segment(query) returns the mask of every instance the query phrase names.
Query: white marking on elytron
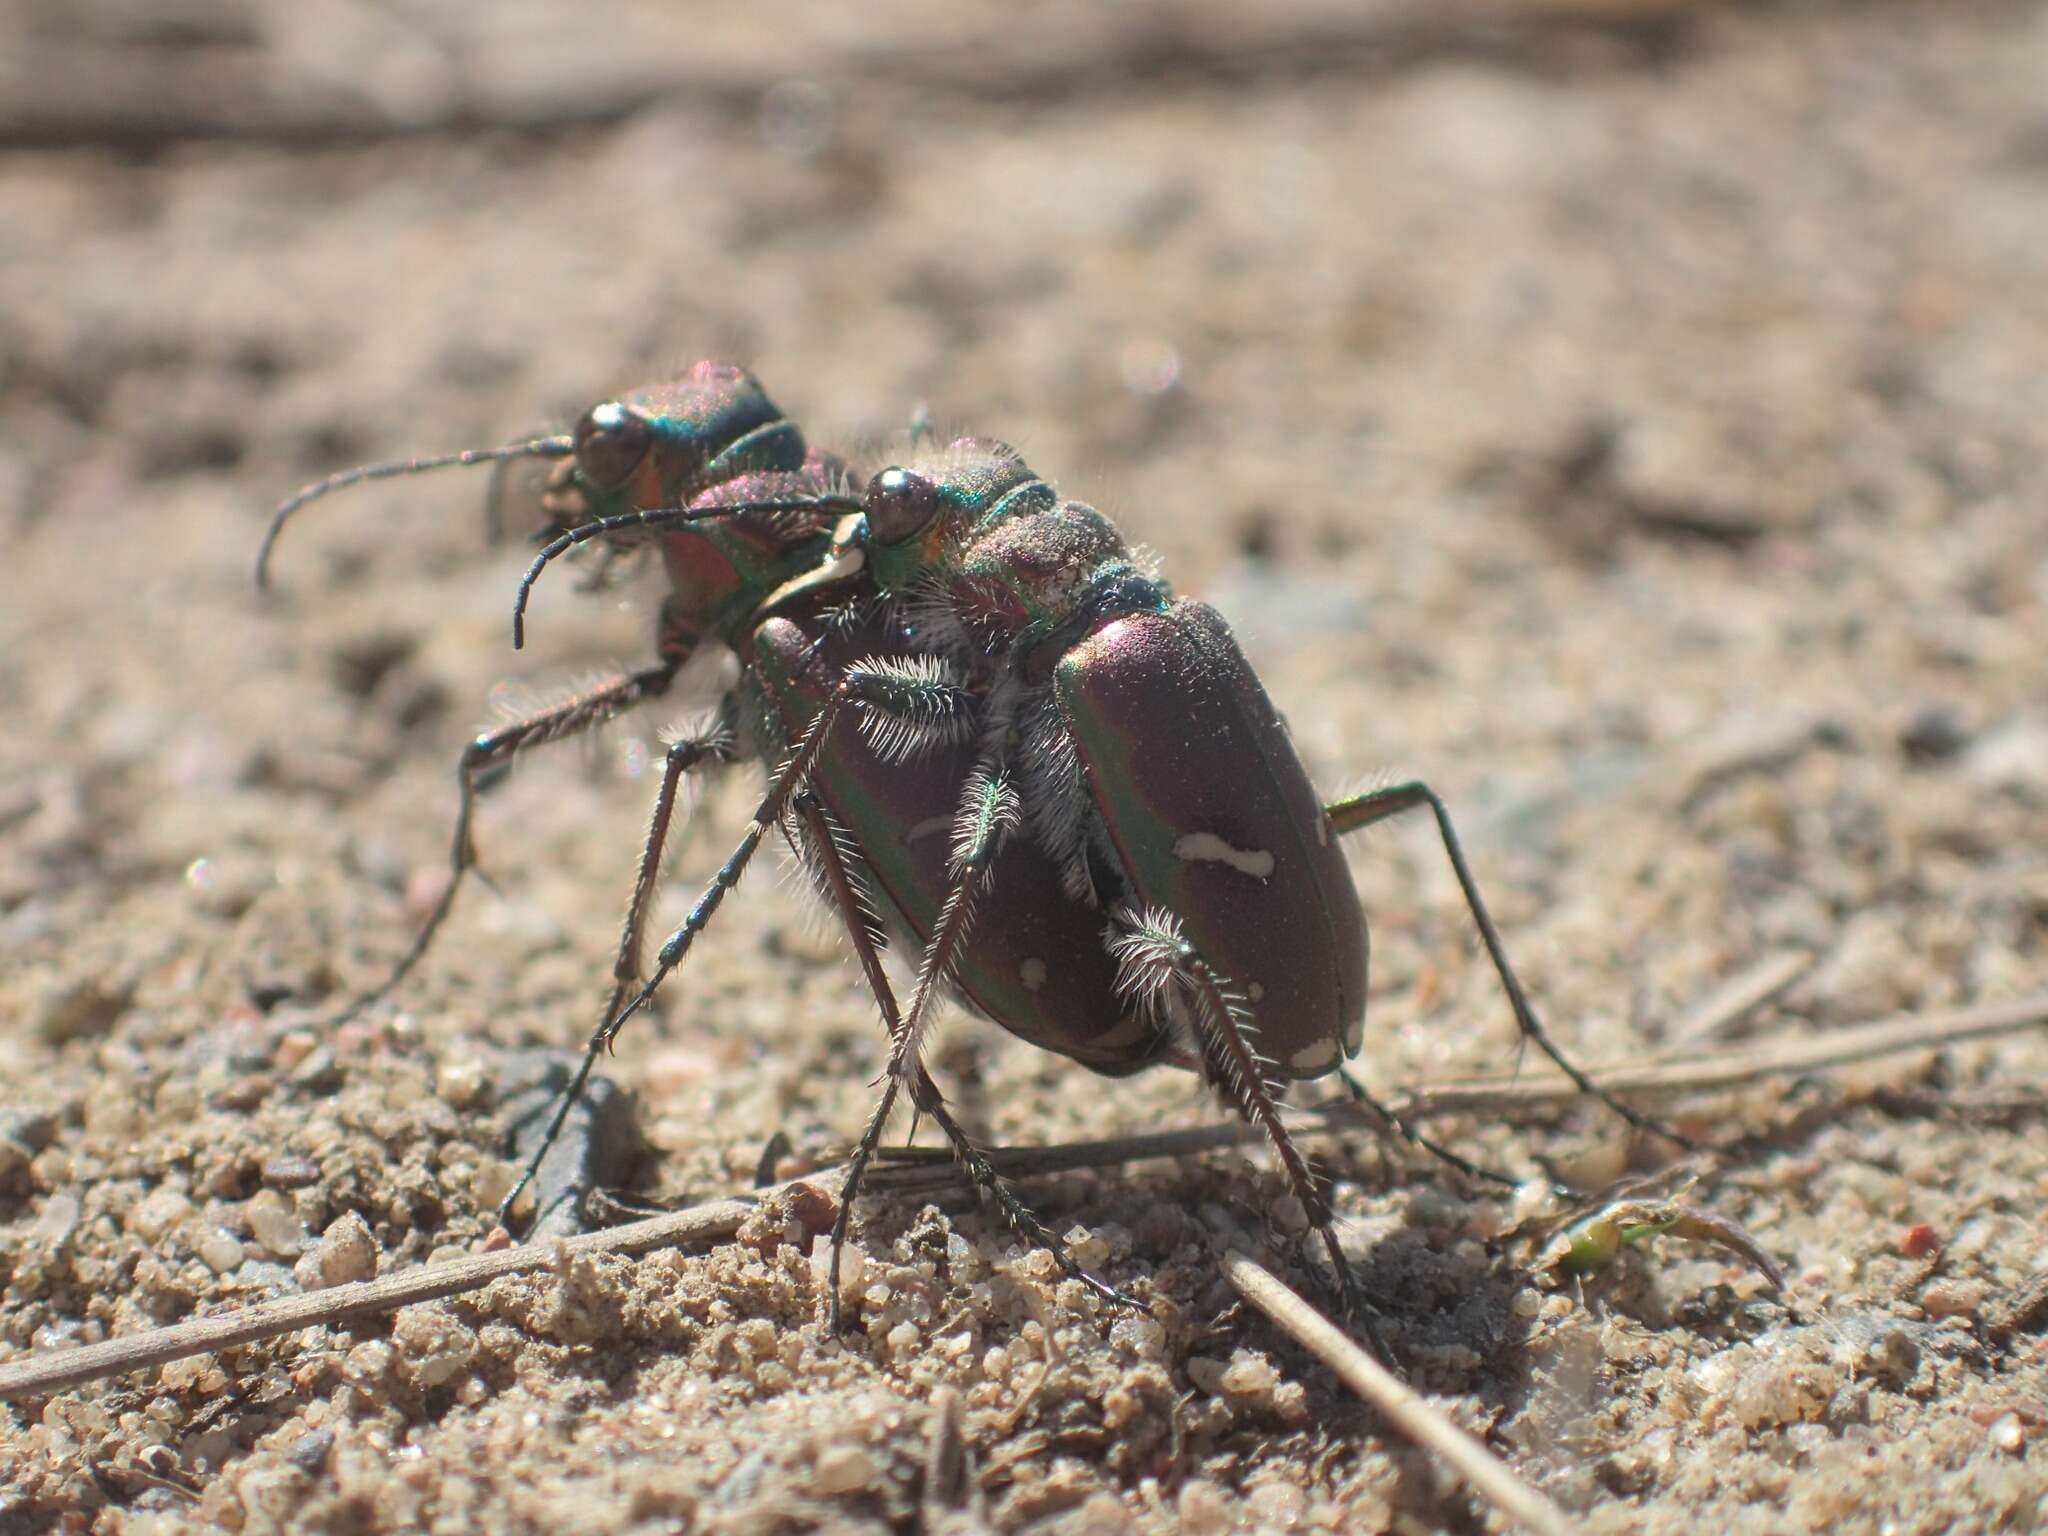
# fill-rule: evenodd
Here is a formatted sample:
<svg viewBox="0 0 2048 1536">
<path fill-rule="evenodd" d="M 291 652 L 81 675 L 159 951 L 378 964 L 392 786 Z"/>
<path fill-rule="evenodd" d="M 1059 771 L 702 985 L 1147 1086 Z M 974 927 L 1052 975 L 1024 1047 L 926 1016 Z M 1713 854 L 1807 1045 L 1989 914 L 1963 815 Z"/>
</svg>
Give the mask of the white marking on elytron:
<svg viewBox="0 0 2048 1536">
<path fill-rule="evenodd" d="M 916 841 L 942 832 L 950 834 L 954 818 L 948 814 L 925 819 L 915 824 L 903 837 L 903 842 L 907 845 Z"/>
<path fill-rule="evenodd" d="M 1047 966 L 1042 959 L 1033 957 L 1022 960 L 1019 966 L 1019 976 L 1027 992 L 1034 993 L 1038 992 L 1047 978 Z"/>
<path fill-rule="evenodd" d="M 1173 845 L 1173 854 L 1182 861 L 1211 861 L 1225 863 L 1242 873 L 1264 880 L 1273 874 L 1276 864 L 1275 856 L 1268 850 L 1240 850 L 1232 847 L 1216 834 L 1208 832 L 1183 834 Z"/>
<path fill-rule="evenodd" d="M 1248 984 L 1247 993 L 1249 1000 L 1256 1003 L 1262 1000 L 1265 994 L 1265 990 L 1262 985 L 1254 981 Z"/>
<path fill-rule="evenodd" d="M 1339 1043 L 1334 1039 L 1324 1038 L 1297 1052 L 1289 1058 L 1289 1066 L 1298 1073 L 1313 1075 L 1326 1071 L 1337 1062 L 1339 1054 Z"/>
<path fill-rule="evenodd" d="M 1363 1012 L 1362 1009 L 1345 1024 L 1343 1039 L 1344 1053 L 1347 1057 L 1357 1055 L 1362 1046 Z"/>
</svg>

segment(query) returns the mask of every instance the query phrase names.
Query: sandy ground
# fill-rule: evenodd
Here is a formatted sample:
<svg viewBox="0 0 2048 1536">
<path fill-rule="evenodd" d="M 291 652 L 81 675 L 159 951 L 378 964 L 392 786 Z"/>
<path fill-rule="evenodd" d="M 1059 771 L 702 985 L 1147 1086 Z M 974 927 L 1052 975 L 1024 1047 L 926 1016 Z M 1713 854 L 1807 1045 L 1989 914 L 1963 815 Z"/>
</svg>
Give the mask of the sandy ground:
<svg viewBox="0 0 2048 1536">
<path fill-rule="evenodd" d="M 313 1026 L 401 952 L 443 865 L 454 753 L 480 722 L 648 655 L 655 591 L 542 588 L 526 654 L 505 642 L 518 547 L 483 549 L 474 476 L 374 487 L 309 512 L 260 601 L 247 574 L 267 507 L 298 482 L 354 461 L 501 441 L 706 354 L 747 361 L 814 436 L 873 468 L 914 413 L 1011 439 L 1228 613 L 1326 788 L 1424 774 L 1450 800 L 1532 994 L 1574 1053 L 1604 1063 L 1656 1050 L 1719 985 L 1782 950 L 1815 957 L 1804 979 L 1730 1035 L 1815 1035 L 1876 1016 L 2012 998 L 2041 987 L 2048 920 L 2048 282 L 2048 14 L 2035 5 L 1140 7 L 607 7 L 445 7 L 17 4 L 0 114 L 0 649 L 0 1358 L 61 1348 L 483 1244 L 507 1172 L 504 1106 L 594 1023 L 669 708 L 529 759 L 485 800 L 479 836 L 502 895 L 467 890 L 441 945 L 394 1002 L 332 1032 Z M 1031 1198 L 1155 1315 L 1105 1313 L 971 1206 L 863 1205 L 848 1337 L 828 1338 L 803 1242 L 608 1261 L 10 1405 L 0 1420 L 0 1530 L 1473 1530 L 1498 1522 L 1229 1294 L 1216 1257 L 1245 1246 L 1313 1289 L 1270 1158 L 1254 1151 L 1039 1181 Z M 1409 1377 L 1592 1531 L 2020 1531 L 2048 1521 L 2048 1351 L 2011 1296 L 2048 1263 L 2039 1033 L 1667 1105 L 1679 1125 L 1725 1148 L 1697 1195 L 1753 1232 L 1791 1279 L 1777 1299 L 1731 1256 L 1664 1239 L 1580 1292 L 1532 1289 L 1499 1198 L 1358 1138 L 1319 1141 L 1352 1247 Z M 790 881 L 754 875 L 608 1072 L 642 1144 L 617 1175 L 634 1198 L 675 1205 L 746 1188 L 771 1134 L 821 1162 L 858 1130 L 881 1055 L 871 1002 Z M 1366 1075 L 1385 1086 L 1507 1066 L 1513 1031 L 1426 825 L 1361 838 L 1354 864 L 1375 931 Z M 1113 1083 L 959 1018 L 933 1060 L 963 1119 L 996 1142 L 1041 1143 L 1214 1121 L 1219 1106 L 1171 1071 Z M 1593 1110 L 1436 1127 L 1474 1157 L 1597 1181 L 1666 1156 Z M 750 769 L 700 800 L 661 908 L 670 924 L 745 822 Z M 923 1462 L 941 1384 L 963 1404 L 971 1507 L 935 1514 Z"/>
</svg>

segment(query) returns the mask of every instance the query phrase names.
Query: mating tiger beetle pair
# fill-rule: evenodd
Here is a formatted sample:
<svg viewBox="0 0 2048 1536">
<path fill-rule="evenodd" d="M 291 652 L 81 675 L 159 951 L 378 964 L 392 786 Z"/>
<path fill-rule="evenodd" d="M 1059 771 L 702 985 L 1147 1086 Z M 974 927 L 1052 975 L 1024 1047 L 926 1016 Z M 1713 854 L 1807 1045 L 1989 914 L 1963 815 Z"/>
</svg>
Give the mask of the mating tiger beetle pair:
<svg viewBox="0 0 2048 1536">
<path fill-rule="evenodd" d="M 600 687 L 478 737 L 462 752 L 450 882 L 402 960 L 357 1007 L 389 992 L 427 950 L 476 858 L 471 822 L 480 777 L 525 746 L 580 733 L 665 692 L 700 647 L 725 646 L 741 666 L 710 727 L 668 748 L 602 1019 L 537 1153 L 499 1211 L 506 1220 L 605 1050 L 676 969 L 772 830 L 783 832 L 844 928 L 888 1029 L 889 1063 L 843 1188 L 832 1249 L 831 1307 L 838 1326 L 838 1261 L 854 1196 L 899 1098 L 936 1124 L 1010 1225 L 1105 1299 L 1129 1300 L 1078 1266 L 952 1119 L 921 1058 L 933 1006 L 946 991 L 1017 1036 L 1115 1077 L 1163 1062 L 1198 1072 L 1268 1136 L 1329 1257 L 1348 1305 L 1358 1298 L 1327 1200 L 1279 1114 L 1286 1083 L 1335 1073 L 1361 1046 L 1368 950 L 1366 921 L 1338 839 L 1400 812 L 1428 809 L 1521 1031 L 1576 1083 L 1641 1128 L 1660 1129 L 1595 1086 L 1547 1037 L 1515 976 L 1439 796 L 1419 781 L 1321 803 L 1271 702 L 1220 615 L 1203 603 L 1172 596 L 1102 513 L 1059 495 L 1006 444 L 972 436 L 915 451 L 857 491 L 837 459 L 812 449 L 745 370 L 702 362 L 669 383 L 595 406 L 569 435 L 353 470 L 308 487 L 278 508 L 257 561 L 260 585 L 278 532 L 301 505 L 348 484 L 459 463 L 554 460 L 541 504 L 550 521 L 515 601 L 515 647 L 532 585 L 552 559 L 591 543 L 611 557 L 653 544 L 669 578 L 652 662 Z M 745 757 L 765 765 L 768 786 L 742 838 L 645 972 L 642 962 L 658 872 L 682 777 Z M 900 1006 L 879 954 L 889 942 L 921 958 L 907 1006 Z"/>
</svg>

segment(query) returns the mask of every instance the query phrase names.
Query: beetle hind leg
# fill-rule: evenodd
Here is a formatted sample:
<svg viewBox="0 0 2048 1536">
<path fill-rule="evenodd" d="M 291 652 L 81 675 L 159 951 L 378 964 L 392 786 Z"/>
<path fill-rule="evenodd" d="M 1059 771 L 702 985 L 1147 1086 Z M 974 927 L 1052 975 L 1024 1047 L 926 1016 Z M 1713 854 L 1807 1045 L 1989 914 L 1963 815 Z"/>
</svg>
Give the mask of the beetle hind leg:
<svg viewBox="0 0 2048 1536">
<path fill-rule="evenodd" d="M 1431 811 L 1452 870 L 1525 1040 L 1530 1041 L 1563 1072 L 1580 1091 L 1596 1099 L 1634 1127 L 1692 1151 L 1694 1144 L 1661 1122 L 1642 1113 L 1601 1087 L 1554 1042 L 1537 1016 L 1508 959 L 1503 942 L 1479 892 L 1444 802 L 1426 782 L 1410 781 L 1355 795 L 1323 808 L 1332 833 L 1341 837 L 1406 811 L 1426 806 Z"/>
<path fill-rule="evenodd" d="M 1328 1255 L 1348 1315 L 1359 1319 L 1376 1354 L 1392 1363 L 1377 1329 L 1376 1310 L 1364 1296 L 1334 1231 L 1334 1214 L 1325 1193 L 1280 1117 L 1280 1096 L 1268 1074 L 1268 1063 L 1258 1050 L 1258 1026 L 1228 979 L 1220 975 L 1186 938 L 1173 914 L 1157 908 L 1124 914 L 1111 946 L 1122 968 L 1121 986 L 1140 1004 L 1192 1025 L 1191 1046 L 1199 1051 L 1211 1081 L 1224 1091 L 1245 1119 L 1263 1130 L 1275 1151 L 1292 1192 L 1300 1200 Z"/>
<path fill-rule="evenodd" d="M 1424 1134 L 1396 1110 L 1381 1102 L 1344 1066 L 1337 1067 L 1337 1075 L 1352 1102 L 1362 1106 L 1378 1119 L 1391 1137 L 1406 1145 L 1419 1148 L 1469 1178 L 1509 1189 L 1518 1188 L 1522 1182 L 1511 1175 L 1476 1163 Z"/>
</svg>

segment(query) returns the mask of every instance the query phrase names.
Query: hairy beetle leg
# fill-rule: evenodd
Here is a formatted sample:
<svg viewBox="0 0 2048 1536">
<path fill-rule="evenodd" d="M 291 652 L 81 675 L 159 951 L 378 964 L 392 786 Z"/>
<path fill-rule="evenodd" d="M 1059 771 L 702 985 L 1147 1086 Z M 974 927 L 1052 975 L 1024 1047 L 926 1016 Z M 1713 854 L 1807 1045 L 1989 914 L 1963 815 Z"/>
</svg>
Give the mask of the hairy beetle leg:
<svg viewBox="0 0 2048 1536">
<path fill-rule="evenodd" d="M 393 993 L 428 951 L 450 912 L 465 877 L 473 874 L 489 883 L 479 865 L 473 837 L 473 819 L 479 781 L 488 772 L 507 763 L 523 748 L 582 734 L 646 700 L 665 694 L 681 667 L 681 657 L 667 657 L 601 687 L 582 693 L 473 739 L 462 751 L 456 768 L 460 796 L 451 844 L 449 880 L 407 950 L 380 983 L 354 998 L 341 1011 L 323 1022 L 323 1027 L 344 1023 Z"/>
<path fill-rule="evenodd" d="M 1533 1042 L 1582 1092 L 1597 1099 L 1633 1127 L 1693 1151 L 1694 1144 L 1664 1124 L 1640 1112 L 1599 1086 L 1557 1046 L 1539 1021 L 1507 957 L 1502 940 L 1481 897 L 1444 803 L 1435 791 L 1422 781 L 1410 781 L 1357 795 L 1324 807 L 1324 813 L 1333 832 L 1340 837 L 1416 807 L 1427 806 L 1434 816 L 1447 857 L 1525 1039 Z"/>
<path fill-rule="evenodd" d="M 1376 1352 L 1385 1360 L 1390 1358 L 1373 1322 L 1375 1311 L 1363 1294 L 1335 1233 L 1333 1212 L 1322 1187 L 1282 1121 L 1277 1094 L 1267 1078 L 1267 1062 L 1254 1047 L 1258 1028 L 1233 984 L 1218 973 L 1186 937 L 1179 920 L 1170 912 L 1156 908 L 1141 912 L 1126 912 L 1120 922 L 1126 933 L 1115 944 L 1125 969 L 1125 986 L 1153 998 L 1191 1025 L 1210 1082 L 1227 1094 L 1245 1120 L 1263 1130 L 1279 1158 L 1285 1178 L 1326 1247 L 1345 1314 L 1360 1319 Z"/>
<path fill-rule="evenodd" d="M 980 1191 L 995 1203 L 1006 1224 L 1029 1244 L 1049 1250 L 1063 1272 L 1107 1302 L 1145 1312 L 1143 1303 L 1092 1275 L 1072 1258 L 1061 1241 L 1033 1214 L 948 1112 L 920 1057 L 920 1024 L 967 935 L 974 901 L 990 880 L 994 860 L 1013 821 L 1014 796 L 1001 771 L 993 769 L 969 778 L 958 875 L 920 969 L 908 1018 L 900 1015 L 891 984 L 880 962 L 870 918 L 864 913 L 846 870 L 839 839 L 814 796 L 799 795 L 792 809 L 807 826 L 828 893 L 839 910 L 888 1030 L 892 1051 L 881 1094 L 850 1163 L 834 1225 L 828 1285 L 829 1320 L 835 1334 L 843 1328 L 840 1285 L 842 1255 L 854 1200 L 901 1091 L 907 1091 L 916 1113 L 930 1117 L 947 1138 L 963 1170 Z"/>
</svg>

